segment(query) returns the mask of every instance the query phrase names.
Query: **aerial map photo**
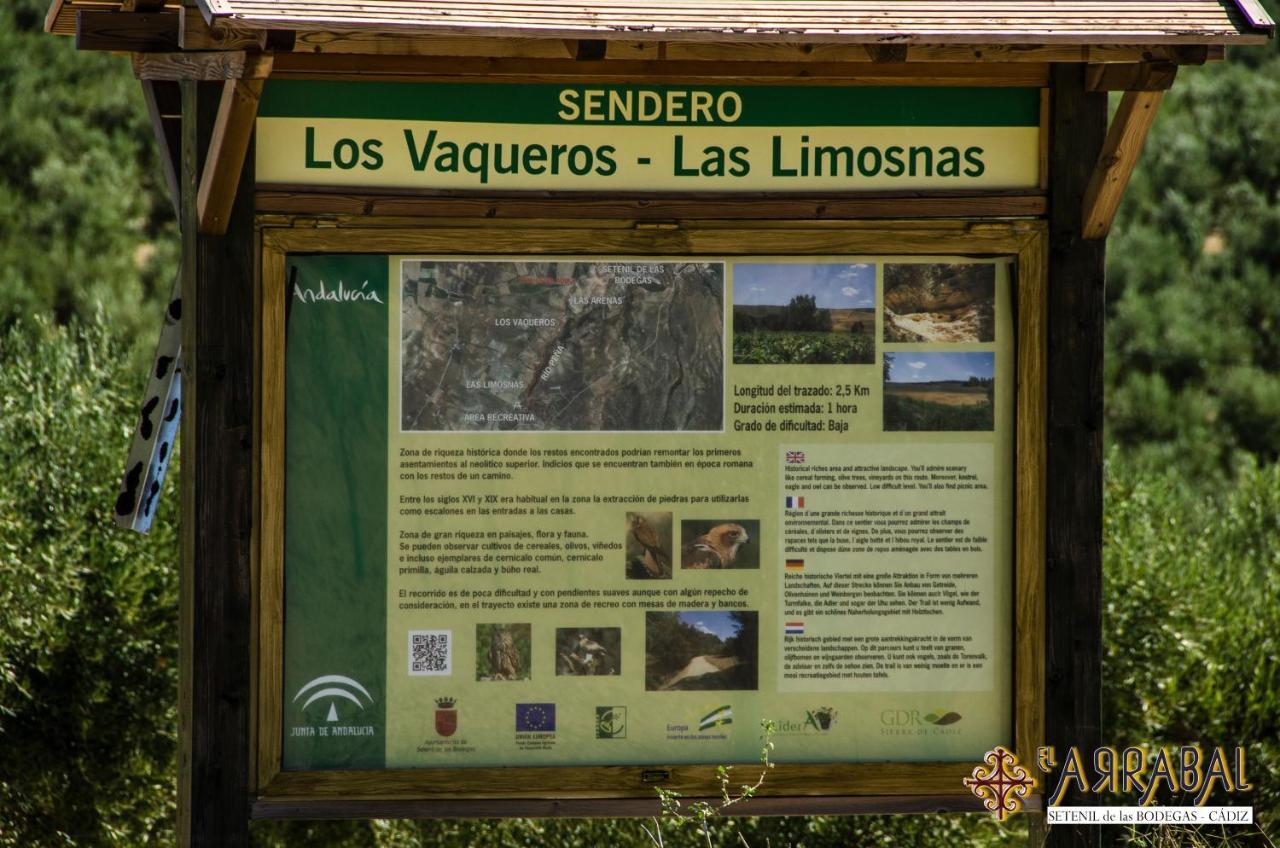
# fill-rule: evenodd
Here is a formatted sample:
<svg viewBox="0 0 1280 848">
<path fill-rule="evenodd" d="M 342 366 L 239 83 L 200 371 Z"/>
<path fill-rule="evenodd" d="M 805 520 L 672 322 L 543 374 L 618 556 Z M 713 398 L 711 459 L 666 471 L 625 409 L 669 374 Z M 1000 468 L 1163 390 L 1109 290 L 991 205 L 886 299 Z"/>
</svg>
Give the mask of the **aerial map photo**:
<svg viewBox="0 0 1280 848">
<path fill-rule="evenodd" d="M 563 260 L 546 262 L 412 259 L 401 262 L 401 427 L 403 431 L 547 430 L 578 431 L 719 431 L 723 420 L 724 264 L 715 262 Z"/>
</svg>

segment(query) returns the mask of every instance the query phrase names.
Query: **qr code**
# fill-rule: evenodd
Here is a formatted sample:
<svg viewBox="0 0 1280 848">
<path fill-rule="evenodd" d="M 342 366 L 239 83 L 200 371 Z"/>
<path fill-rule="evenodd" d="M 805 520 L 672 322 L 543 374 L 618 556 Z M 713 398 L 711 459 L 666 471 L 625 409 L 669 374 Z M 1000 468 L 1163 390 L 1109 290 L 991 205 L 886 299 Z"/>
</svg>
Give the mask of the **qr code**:
<svg viewBox="0 0 1280 848">
<path fill-rule="evenodd" d="M 412 676 L 444 676 L 451 675 L 451 630 L 429 630 L 427 631 L 409 631 L 408 655 L 409 667 L 408 673 Z"/>
</svg>

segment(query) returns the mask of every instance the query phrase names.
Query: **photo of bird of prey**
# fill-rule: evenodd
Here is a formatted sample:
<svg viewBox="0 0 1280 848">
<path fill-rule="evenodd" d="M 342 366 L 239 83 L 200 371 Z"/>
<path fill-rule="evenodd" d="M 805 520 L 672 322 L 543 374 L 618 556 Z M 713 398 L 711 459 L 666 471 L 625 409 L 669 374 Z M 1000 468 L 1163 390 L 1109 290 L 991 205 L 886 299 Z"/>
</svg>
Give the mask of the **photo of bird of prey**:
<svg viewBox="0 0 1280 848">
<path fill-rule="evenodd" d="M 680 564 L 682 569 L 754 569 L 760 566 L 759 519 L 739 519 L 735 520 L 685 520 L 681 522 L 681 555 Z"/>
<path fill-rule="evenodd" d="M 530 656 L 531 626 L 527 624 L 477 624 L 476 645 L 477 650 L 476 679 L 480 681 L 505 681 L 530 679 Z"/>
<path fill-rule="evenodd" d="M 556 675 L 579 676 L 615 675 L 620 674 L 621 628 L 556 628 L 557 659 Z"/>
<path fill-rule="evenodd" d="M 672 575 L 672 514 L 668 512 L 645 513 L 627 512 L 626 517 L 626 539 L 625 543 L 626 565 L 626 575 L 628 579 L 670 579 Z"/>
</svg>

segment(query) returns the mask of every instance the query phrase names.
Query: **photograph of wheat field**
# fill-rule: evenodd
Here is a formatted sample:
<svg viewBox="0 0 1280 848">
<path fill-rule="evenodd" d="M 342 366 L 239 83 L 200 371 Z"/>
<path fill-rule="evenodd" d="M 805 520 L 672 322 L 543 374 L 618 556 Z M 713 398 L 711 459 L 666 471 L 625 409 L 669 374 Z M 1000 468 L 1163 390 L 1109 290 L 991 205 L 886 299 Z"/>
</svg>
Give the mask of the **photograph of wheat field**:
<svg viewBox="0 0 1280 848">
<path fill-rule="evenodd" d="M 901 352 L 885 354 L 884 409 L 884 430 L 889 431 L 988 431 L 994 429 L 994 353 L 964 353 Z"/>
</svg>

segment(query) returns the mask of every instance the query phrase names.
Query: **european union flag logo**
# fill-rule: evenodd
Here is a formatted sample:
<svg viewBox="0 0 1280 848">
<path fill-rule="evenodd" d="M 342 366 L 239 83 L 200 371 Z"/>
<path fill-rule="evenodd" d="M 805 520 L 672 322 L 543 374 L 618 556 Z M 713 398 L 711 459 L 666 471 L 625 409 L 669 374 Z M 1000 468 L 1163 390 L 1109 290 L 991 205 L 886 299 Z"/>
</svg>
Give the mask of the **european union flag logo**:
<svg viewBox="0 0 1280 848">
<path fill-rule="evenodd" d="M 555 703 L 521 703 L 516 705 L 516 732 L 554 732 L 556 726 Z"/>
</svg>

